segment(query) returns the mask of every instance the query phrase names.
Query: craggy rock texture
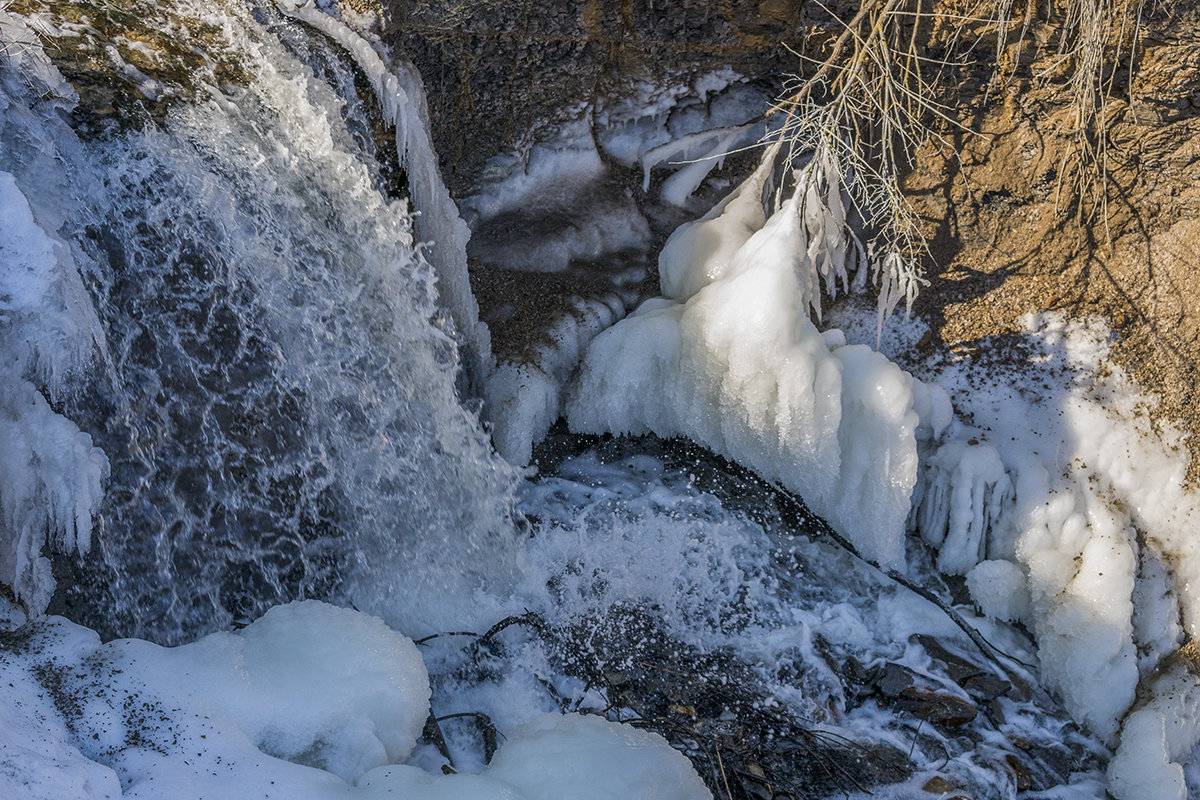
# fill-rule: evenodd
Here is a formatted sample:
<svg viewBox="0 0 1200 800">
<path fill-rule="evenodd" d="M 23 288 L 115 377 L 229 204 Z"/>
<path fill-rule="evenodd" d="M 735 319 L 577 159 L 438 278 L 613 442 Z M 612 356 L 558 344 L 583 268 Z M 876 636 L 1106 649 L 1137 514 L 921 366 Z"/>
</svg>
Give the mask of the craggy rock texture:
<svg viewBox="0 0 1200 800">
<path fill-rule="evenodd" d="M 804 0 L 534 0 L 525 3 L 508 0 L 392 0 L 386 38 L 418 67 L 425 80 L 434 119 L 434 131 L 453 194 L 466 195 L 486 160 L 504 148 L 521 145 L 580 113 L 581 107 L 605 97 L 619 96 L 632 81 L 682 76 L 728 67 L 778 86 L 784 75 L 800 70 L 801 60 L 782 45 L 802 38 Z"/>
<path fill-rule="evenodd" d="M 1189 0 L 1146 5 L 1131 76 L 1128 43 L 1117 60 L 1102 126 L 1108 135 L 1106 203 L 1078 204 L 1060 179 L 1070 158 L 1068 73 L 1055 65 L 1062 18 L 1047 18 L 1040 3 L 1023 40 L 1007 46 L 1002 65 L 1012 77 L 995 79 L 988 63 L 962 76 L 951 99 L 970 133 L 945 128 L 942 133 L 959 154 L 933 139 L 920 151 L 904 188 L 925 222 L 931 245 L 930 284 L 918 302 L 918 309 L 936 321 L 934 346 L 946 346 L 968 355 L 981 339 L 1016 329 L 1023 313 L 1057 308 L 1073 316 L 1100 315 L 1113 327 L 1117 360 L 1145 386 L 1163 396 L 1159 419 L 1179 420 L 1193 434 L 1200 432 L 1200 399 L 1195 380 L 1200 344 L 1200 266 L 1197 257 L 1200 222 L 1200 10 Z M 1009 37 L 1018 40 L 1025 10 L 1019 7 Z M 960 32 L 947 29 L 934 33 L 934 43 Z M 1200 476 L 1200 458 L 1193 457 L 1191 478 Z M 1200 454 L 1200 437 L 1192 435 L 1192 453 Z"/>
</svg>

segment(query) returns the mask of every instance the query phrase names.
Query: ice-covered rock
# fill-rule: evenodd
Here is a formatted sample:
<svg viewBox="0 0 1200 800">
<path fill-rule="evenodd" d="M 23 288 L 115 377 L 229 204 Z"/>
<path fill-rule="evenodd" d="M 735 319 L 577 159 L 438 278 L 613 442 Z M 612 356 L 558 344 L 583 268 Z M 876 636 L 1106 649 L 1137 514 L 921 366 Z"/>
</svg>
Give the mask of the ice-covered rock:
<svg viewBox="0 0 1200 800">
<path fill-rule="evenodd" d="M 91 545 L 94 516 L 98 510 L 109 465 L 104 454 L 71 420 L 54 410 L 48 401 L 62 398 L 70 379 L 104 350 L 104 337 L 69 245 L 58 235 L 72 202 L 42 170 L 67 156 L 57 150 L 54 125 L 63 126 L 54 110 L 56 105 L 68 106 L 75 94 L 41 52 L 24 22 L 0 10 L 0 25 L 6 38 L 16 44 L 0 54 L 0 109 L 6 116 L 0 123 L 0 150 L 25 155 L 15 163 L 0 157 L 0 166 L 23 170 L 41 194 L 40 202 L 31 203 L 14 174 L 0 168 L 0 341 L 4 374 L 0 375 L 0 582 L 11 587 L 17 600 L 35 616 L 45 611 L 55 585 L 43 545 L 64 553 L 86 553 Z M 33 94 L 47 99 L 37 113 L 30 109 Z"/>
<path fill-rule="evenodd" d="M 1200 666 L 1195 645 L 1190 644 L 1169 657 L 1146 685 L 1144 701 L 1127 716 L 1122 726 L 1121 743 L 1108 768 L 1111 794 L 1119 800 L 1154 797 L 1158 800 L 1184 800 L 1189 796 L 1180 762 L 1187 761 L 1200 742 L 1200 683 L 1197 679 Z"/>
<path fill-rule="evenodd" d="M 60 552 L 85 554 L 91 547 L 93 515 L 97 512 L 102 496 L 102 484 L 108 473 L 108 462 L 101 450 L 93 446 L 92 439 L 67 418 L 54 412 L 31 382 L 0 376 L 0 581 L 12 588 L 17 599 L 35 616 L 46 609 L 55 585 L 49 561 L 41 552 L 47 542 Z"/>
</svg>

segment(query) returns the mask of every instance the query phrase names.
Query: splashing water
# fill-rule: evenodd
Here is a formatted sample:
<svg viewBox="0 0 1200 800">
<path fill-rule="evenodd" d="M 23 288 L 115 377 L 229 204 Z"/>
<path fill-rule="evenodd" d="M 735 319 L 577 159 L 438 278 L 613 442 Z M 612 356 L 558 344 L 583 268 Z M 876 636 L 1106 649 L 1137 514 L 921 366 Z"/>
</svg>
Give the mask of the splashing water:
<svg viewBox="0 0 1200 800">
<path fill-rule="evenodd" d="M 351 93 L 355 77 L 330 51 L 306 40 L 281 19 L 259 10 L 256 23 L 247 10 L 180 3 L 170 13 L 202 21 L 221 35 L 207 46 L 228 48 L 254 77 L 245 86 L 209 84 L 191 103 L 173 105 L 162 124 L 81 143 L 51 109 L 9 81 L 5 99 L 26 115 L 7 114 L 0 168 L 14 173 L 41 226 L 55 234 L 81 267 L 100 321 L 104 348 L 72 383 L 59 410 L 92 436 L 111 462 L 112 480 L 99 514 L 103 527 L 92 555 L 75 566 L 64 600 L 73 615 L 102 630 L 169 641 L 258 614 L 274 603 L 313 594 L 354 602 L 414 631 L 471 613 L 454 605 L 486 584 L 501 592 L 513 580 L 512 469 L 494 455 L 476 419 L 456 398 L 457 349 L 452 328 L 437 311 L 435 277 L 415 242 L 406 202 L 385 196 L 361 114 L 315 77 L 311 61 Z"/>
</svg>

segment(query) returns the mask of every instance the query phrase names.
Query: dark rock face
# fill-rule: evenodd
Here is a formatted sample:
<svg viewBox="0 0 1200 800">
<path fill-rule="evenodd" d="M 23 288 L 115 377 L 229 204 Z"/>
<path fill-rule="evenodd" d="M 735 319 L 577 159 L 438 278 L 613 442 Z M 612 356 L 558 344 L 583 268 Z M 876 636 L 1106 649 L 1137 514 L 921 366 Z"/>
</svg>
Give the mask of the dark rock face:
<svg viewBox="0 0 1200 800">
<path fill-rule="evenodd" d="M 579 118 L 584 108 L 627 93 L 630 86 L 640 81 L 666 82 L 727 67 L 779 90 L 783 76 L 800 69 L 800 60 L 783 45 L 798 43 L 808 24 L 803 17 L 804 0 L 546 0 L 519 3 L 512 0 L 392 0 L 386 38 L 396 51 L 413 61 L 426 81 L 437 146 L 452 193 L 459 198 L 469 194 L 485 162 L 499 152 L 545 138 L 561 123 Z"/>
</svg>

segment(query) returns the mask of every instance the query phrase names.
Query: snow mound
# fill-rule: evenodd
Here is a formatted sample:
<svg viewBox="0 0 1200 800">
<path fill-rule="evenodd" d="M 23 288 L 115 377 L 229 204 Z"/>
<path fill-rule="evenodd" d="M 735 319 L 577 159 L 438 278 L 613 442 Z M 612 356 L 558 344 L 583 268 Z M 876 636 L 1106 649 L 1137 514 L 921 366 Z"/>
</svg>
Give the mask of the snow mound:
<svg viewBox="0 0 1200 800">
<path fill-rule="evenodd" d="M 941 418 L 948 401 L 930 401 L 931 387 L 916 388 L 913 378 L 867 346 L 846 346 L 839 331 L 819 332 L 807 316 L 810 307 L 819 313 L 820 281 L 830 288 L 846 281 L 846 250 L 836 178 L 814 162 L 797 174 L 795 193 L 767 220 L 762 206 L 773 160 L 769 153 L 758 170 L 708 215 L 675 231 L 660 255 L 659 268 L 664 297 L 651 300 L 592 341 L 566 408 L 574 431 L 687 436 L 800 494 L 812 509 L 850 539 L 866 557 L 891 568 L 903 565 L 905 524 L 917 475 L 918 398 Z"/>
<path fill-rule="evenodd" d="M 674 750 L 657 734 L 610 722 L 595 716 L 544 714 L 518 729 L 496 755 L 487 774 L 519 789 L 527 800 L 555 800 L 564 796 L 577 800 L 603 800 L 607 798 L 625 798 L 629 800 L 686 800 L 712 797 L 685 757 Z"/>
<path fill-rule="evenodd" d="M 193 643 L 170 649 L 137 640 L 123 640 L 102 647 L 99 652 L 108 662 L 149 687 L 156 687 L 159 698 L 233 725 L 263 751 L 282 759 L 318 766 L 352 782 L 374 767 L 403 760 L 409 756 L 425 721 L 430 694 L 428 675 L 415 645 L 376 618 L 311 600 L 271 609 L 262 618 L 238 632 L 213 634 Z"/>
<path fill-rule="evenodd" d="M 661 736 L 593 716 L 544 714 L 517 729 L 495 755 L 491 765 L 483 774 L 434 776 L 410 766 L 388 767 L 369 774 L 362 783 L 368 797 L 412 797 L 424 800 L 561 800 L 709 800 L 712 796 L 685 757 L 671 748 Z"/>
<path fill-rule="evenodd" d="M 537 800 L 560 797 L 701 800 L 711 797 L 688 762 L 659 736 L 594 717 L 545 714 L 512 732 L 482 775 L 433 775 L 413 766 L 398 765 L 411 754 L 429 712 L 430 680 L 415 644 L 374 617 L 311 600 L 274 608 L 242 630 L 215 634 L 173 649 L 130 638 L 101 645 L 95 633 L 57 617 L 32 625 L 26 645 L 0 655 L 0 677 L 9 687 L 10 701 L 0 707 L 0 788 L 6 797 L 55 798 L 277 798 L 281 800 L 364 800 L 396 796 L 422 800 Z"/>
</svg>

